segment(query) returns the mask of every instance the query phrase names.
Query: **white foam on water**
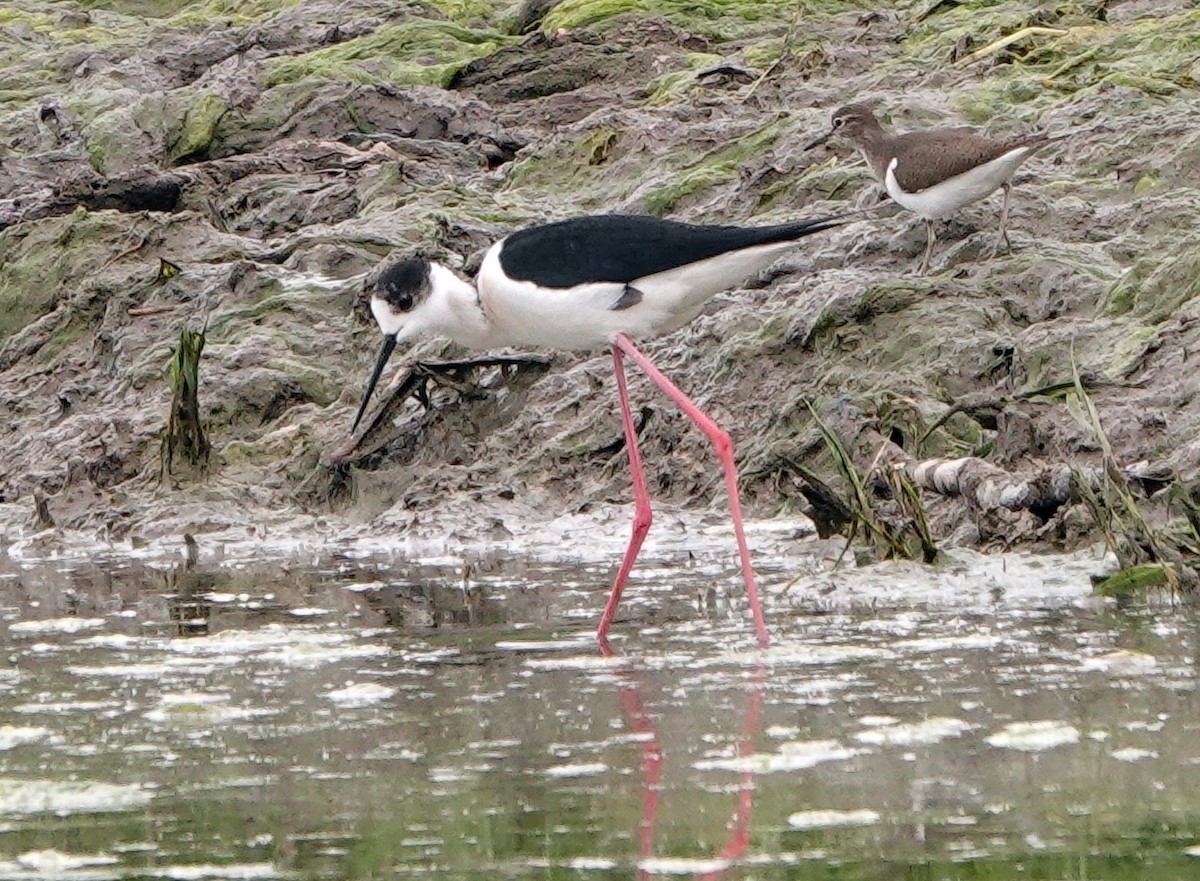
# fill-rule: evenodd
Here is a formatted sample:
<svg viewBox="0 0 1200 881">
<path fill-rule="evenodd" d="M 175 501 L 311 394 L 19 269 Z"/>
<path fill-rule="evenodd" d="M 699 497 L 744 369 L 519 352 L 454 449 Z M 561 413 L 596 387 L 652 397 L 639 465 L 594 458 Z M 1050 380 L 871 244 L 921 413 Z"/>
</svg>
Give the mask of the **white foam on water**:
<svg viewBox="0 0 1200 881">
<path fill-rule="evenodd" d="M 0 815 L 47 813 L 63 816 L 84 813 L 120 812 L 143 807 L 151 801 L 152 792 L 138 785 L 125 785 L 83 781 L 62 782 L 43 780 L 0 779 Z"/>
<path fill-rule="evenodd" d="M 208 865 L 180 865 L 147 869 L 138 869 L 139 873 L 151 877 L 159 877 L 176 881 L 206 881 L 206 879 L 220 879 L 220 881 L 254 881 L 258 879 L 279 878 L 286 874 L 271 863 L 250 863 L 246 864 Z"/>
<path fill-rule="evenodd" d="M 906 723 L 877 727 L 870 730 L 857 732 L 853 735 L 855 739 L 861 742 L 874 745 L 904 746 L 918 744 L 932 744 L 948 738 L 958 737 L 976 727 L 962 720 L 944 717 L 933 717 L 916 723 Z"/>
<path fill-rule="evenodd" d="M 190 691 L 164 694 L 160 698 L 158 707 L 143 714 L 145 719 L 160 724 L 209 725 L 276 715 L 281 711 L 276 708 L 237 707 L 229 705 L 230 698 L 229 694 Z"/>
<path fill-rule="evenodd" d="M 79 639 L 74 642 L 74 647 L 89 647 L 106 648 L 120 650 L 129 650 L 142 645 L 144 640 L 127 634 L 117 633 L 105 633 Z"/>
<path fill-rule="evenodd" d="M 996 747 L 1029 752 L 1036 752 L 1076 743 L 1080 740 L 1080 732 L 1074 727 L 1063 722 L 1048 720 L 1011 723 L 998 732 L 985 738 L 986 743 Z"/>
<path fill-rule="evenodd" d="M 548 776 L 554 778 L 575 778 L 600 775 L 608 771 L 608 764 L 598 763 L 583 763 L 563 764 L 547 767 L 544 772 Z"/>
<path fill-rule="evenodd" d="M 693 763 L 693 768 L 700 770 L 727 770 L 740 772 L 747 771 L 759 773 L 785 772 L 807 769 L 823 763 L 846 760 L 862 754 L 863 750 L 845 747 L 835 740 L 801 741 L 782 744 L 778 753 L 756 753 L 745 756 L 704 760 Z"/>
<path fill-rule="evenodd" d="M 1157 660 L 1154 656 L 1147 654 L 1122 650 L 1118 650 L 1099 656 L 1083 659 L 1081 663 L 1081 669 L 1085 671 L 1095 671 L 1111 673 L 1119 675 L 1142 675 L 1155 671 L 1158 665 Z"/>
<path fill-rule="evenodd" d="M 5 725 L 0 727 L 0 751 L 7 751 L 24 744 L 36 742 L 48 737 L 51 733 L 49 729 L 41 727 L 15 726 Z"/>
<path fill-rule="evenodd" d="M 66 667 L 68 673 L 81 677 L 110 677 L 126 679 L 152 679 L 181 677 L 202 678 L 214 672 L 218 666 L 231 666 L 237 662 L 236 657 L 227 659 L 207 659 L 206 663 L 200 664 L 182 659 L 171 659 L 158 663 L 138 663 L 88 666 L 74 665 Z"/>
<path fill-rule="evenodd" d="M 999 635 L 985 634 L 966 634 L 961 636 L 955 636 L 920 638 L 898 641 L 894 644 L 897 648 L 924 653 L 928 653 L 958 650 L 979 650 L 995 648 L 1002 643 L 1007 643 L 1011 645 L 1011 641 Z"/>
<path fill-rule="evenodd" d="M 654 857 L 641 860 L 637 863 L 639 871 L 651 874 L 683 875 L 713 873 L 729 868 L 732 864 L 730 860 L 712 859 Z"/>
<path fill-rule="evenodd" d="M 599 857 L 575 857 L 563 862 L 564 867 L 577 871 L 606 871 L 615 869 L 619 863 L 609 858 Z"/>
<path fill-rule="evenodd" d="M 880 814 L 874 810 L 864 809 L 846 811 L 836 810 L 811 810 L 794 813 L 788 817 L 788 823 L 791 827 L 799 829 L 808 829 L 872 825 L 880 822 Z"/>
<path fill-rule="evenodd" d="M 85 630 L 103 627 L 106 623 L 104 618 L 91 618 L 66 617 L 54 619 L 46 619 L 16 622 L 8 626 L 10 633 L 21 635 L 39 635 L 55 633 L 72 634 Z"/>
<path fill-rule="evenodd" d="M 91 867 L 116 865 L 119 861 L 117 857 L 106 854 L 78 855 L 65 853 L 54 849 L 30 851 L 17 856 L 16 861 L 22 867 L 36 871 L 43 876 L 54 876 L 67 871 Z"/>
<path fill-rule="evenodd" d="M 95 713 L 101 711 L 119 709 L 122 705 L 116 702 L 96 701 L 69 701 L 67 702 L 48 702 L 44 703 L 30 702 L 16 705 L 11 708 L 13 712 L 29 715 L 30 714 L 66 715 L 77 713 Z"/>
<path fill-rule="evenodd" d="M 375 683 L 352 683 L 343 688 L 327 692 L 324 697 L 338 706 L 344 708 L 353 708 L 370 706 L 385 702 L 397 693 L 397 689 Z"/>
<path fill-rule="evenodd" d="M 1150 750 L 1130 747 L 1111 751 L 1110 756 L 1118 761 L 1127 762 L 1134 762 L 1146 759 L 1158 758 L 1158 752 Z"/>
<path fill-rule="evenodd" d="M 325 646 L 301 644 L 280 649 L 263 655 L 263 661 L 279 663 L 285 667 L 310 669 L 347 660 L 375 658 L 387 656 L 391 651 L 384 645 L 356 644 L 337 646 Z"/>
</svg>

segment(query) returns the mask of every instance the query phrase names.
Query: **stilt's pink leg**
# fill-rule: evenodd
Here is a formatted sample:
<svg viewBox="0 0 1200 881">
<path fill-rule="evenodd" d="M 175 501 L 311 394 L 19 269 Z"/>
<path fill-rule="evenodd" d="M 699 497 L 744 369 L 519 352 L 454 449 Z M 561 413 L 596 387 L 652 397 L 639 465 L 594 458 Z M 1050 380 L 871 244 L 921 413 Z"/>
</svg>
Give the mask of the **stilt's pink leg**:
<svg viewBox="0 0 1200 881">
<path fill-rule="evenodd" d="M 599 629 L 601 638 L 606 633 L 624 585 L 650 523 L 651 516 L 625 383 L 621 352 L 634 361 L 659 388 L 690 417 L 712 443 L 723 466 L 730 503 L 731 513 L 747 595 L 750 603 L 760 646 L 767 647 L 769 639 L 755 583 L 743 526 L 731 438 L 641 353 L 625 335 L 619 333 L 614 340 L 613 355 L 637 502 L 633 536 L 620 569 Z"/>
<path fill-rule="evenodd" d="M 597 637 L 603 644 L 616 611 L 624 587 L 653 519 L 652 513 L 637 441 L 636 430 L 628 397 L 626 380 L 621 351 L 615 344 L 612 349 L 613 361 L 635 497 L 635 512 L 632 528 L 632 535 L 624 557 L 615 579 L 610 595 L 597 630 Z"/>
</svg>

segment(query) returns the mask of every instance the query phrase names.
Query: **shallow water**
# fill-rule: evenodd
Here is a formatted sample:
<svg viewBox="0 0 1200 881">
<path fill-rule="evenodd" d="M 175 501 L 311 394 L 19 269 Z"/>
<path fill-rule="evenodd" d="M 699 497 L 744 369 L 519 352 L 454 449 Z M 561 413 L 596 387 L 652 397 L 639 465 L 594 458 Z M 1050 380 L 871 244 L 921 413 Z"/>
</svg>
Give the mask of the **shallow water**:
<svg viewBox="0 0 1200 881">
<path fill-rule="evenodd" d="M 370 554 L 324 554 L 305 560 L 178 563 L 112 554 L 87 560 L 0 559 L 0 608 L 7 664 L 0 668 L 0 878 L 616 878 L 666 876 L 789 879 L 1179 879 L 1200 872 L 1200 709 L 1196 696 L 1196 614 L 1164 602 L 1122 608 L 1090 598 L 1086 575 L 1096 560 L 965 557 L 939 569 L 892 565 L 829 575 L 799 558 L 762 564 L 774 645 L 760 652 L 724 558 L 654 546 L 631 584 L 609 656 L 591 638 L 611 569 L 606 561 L 491 559 L 409 561 Z"/>
</svg>

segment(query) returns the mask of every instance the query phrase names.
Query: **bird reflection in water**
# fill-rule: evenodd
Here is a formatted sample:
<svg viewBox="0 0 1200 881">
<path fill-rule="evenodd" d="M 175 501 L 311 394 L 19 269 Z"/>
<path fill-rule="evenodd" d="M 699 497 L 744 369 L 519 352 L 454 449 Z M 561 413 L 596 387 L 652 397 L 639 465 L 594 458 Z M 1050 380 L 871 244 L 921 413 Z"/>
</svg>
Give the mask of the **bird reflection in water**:
<svg viewBox="0 0 1200 881">
<path fill-rule="evenodd" d="M 647 868 L 653 857 L 657 815 L 663 788 L 663 751 L 651 718 L 646 711 L 636 671 L 628 666 L 614 668 L 613 673 L 617 680 L 623 717 L 628 728 L 638 736 L 638 744 L 642 754 L 643 812 L 639 830 L 639 879 L 648 879 L 658 874 Z M 755 669 L 747 687 L 747 703 L 742 730 L 737 743 L 737 759 L 741 767 L 735 812 L 728 825 L 729 833 L 725 845 L 710 859 L 713 869 L 693 875 L 699 881 L 714 881 L 724 878 L 748 849 L 755 771 L 748 759 L 755 754 L 755 740 L 761 726 L 761 688 L 765 671 L 760 663 Z M 602 655 L 607 658 L 622 658 L 603 637 L 599 642 Z"/>
</svg>

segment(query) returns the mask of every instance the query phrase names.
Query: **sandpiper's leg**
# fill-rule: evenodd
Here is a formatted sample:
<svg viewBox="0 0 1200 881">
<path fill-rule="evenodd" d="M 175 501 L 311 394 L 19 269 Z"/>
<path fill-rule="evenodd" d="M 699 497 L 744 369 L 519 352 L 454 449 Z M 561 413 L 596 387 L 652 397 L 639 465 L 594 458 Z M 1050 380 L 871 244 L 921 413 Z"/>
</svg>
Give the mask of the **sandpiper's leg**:
<svg viewBox="0 0 1200 881">
<path fill-rule="evenodd" d="M 1007 225 L 1011 187 L 1011 183 L 1007 181 L 1002 184 L 1003 197 L 998 236 L 989 259 L 994 259 L 999 253 L 1001 242 L 1004 244 L 1006 251 L 1011 251 L 1011 244 L 1007 232 Z"/>
<path fill-rule="evenodd" d="M 617 574 L 607 603 L 599 624 L 597 635 L 603 646 L 609 628 L 614 617 L 624 587 L 653 519 L 651 508 L 637 442 L 637 436 L 627 392 L 626 377 L 620 348 L 615 344 L 612 349 L 613 360 L 626 443 L 632 476 L 635 500 L 635 513 L 632 528 L 632 535 L 623 560 Z"/>
<path fill-rule="evenodd" d="M 924 275 L 928 270 L 930 263 L 935 241 L 934 221 L 927 219 L 925 221 L 927 232 L 927 245 L 918 270 L 918 275 Z"/>
<path fill-rule="evenodd" d="M 742 521 L 732 441 L 729 435 L 714 422 L 642 354 L 624 334 L 618 334 L 614 341 L 614 353 L 618 349 L 634 361 L 659 388 L 690 417 L 712 443 L 723 465 L 730 504 L 731 513 L 747 595 L 753 614 L 760 646 L 766 647 L 769 641 L 752 569 Z M 615 607 L 614 598 L 609 603 Z M 627 425 L 633 423 L 630 416 Z"/>
</svg>

